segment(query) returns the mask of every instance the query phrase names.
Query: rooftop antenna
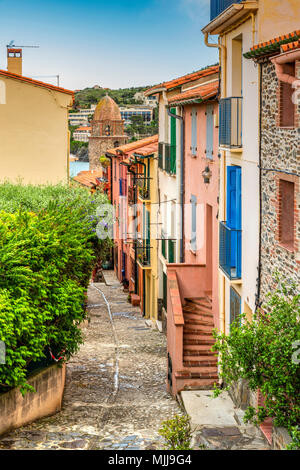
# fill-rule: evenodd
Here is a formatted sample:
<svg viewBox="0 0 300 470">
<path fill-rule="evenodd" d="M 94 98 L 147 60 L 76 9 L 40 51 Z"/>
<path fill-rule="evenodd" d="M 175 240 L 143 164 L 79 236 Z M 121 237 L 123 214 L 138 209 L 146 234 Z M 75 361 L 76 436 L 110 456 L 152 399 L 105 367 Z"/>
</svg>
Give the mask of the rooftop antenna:
<svg viewBox="0 0 300 470">
<path fill-rule="evenodd" d="M 57 85 L 59 88 L 60 84 L 60 75 L 42 75 L 40 76 L 34 76 L 31 78 L 55 78 L 57 81 Z"/>
<path fill-rule="evenodd" d="M 39 48 L 40 46 L 36 45 L 32 45 L 26 46 L 28 45 L 23 46 L 19 46 L 14 44 L 15 41 L 13 39 L 7 46 L 7 48 Z"/>
</svg>

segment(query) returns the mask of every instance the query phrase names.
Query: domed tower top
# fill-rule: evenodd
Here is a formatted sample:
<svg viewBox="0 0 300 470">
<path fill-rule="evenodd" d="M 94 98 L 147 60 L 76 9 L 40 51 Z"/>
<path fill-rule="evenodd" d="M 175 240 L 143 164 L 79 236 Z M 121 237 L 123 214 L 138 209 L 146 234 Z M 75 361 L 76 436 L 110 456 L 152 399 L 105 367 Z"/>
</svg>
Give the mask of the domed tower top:
<svg viewBox="0 0 300 470">
<path fill-rule="evenodd" d="M 117 104 L 116 103 L 110 96 L 106 95 L 105 97 L 100 100 L 95 110 L 94 117 L 94 121 L 121 121 L 122 119 L 120 110 Z"/>
</svg>

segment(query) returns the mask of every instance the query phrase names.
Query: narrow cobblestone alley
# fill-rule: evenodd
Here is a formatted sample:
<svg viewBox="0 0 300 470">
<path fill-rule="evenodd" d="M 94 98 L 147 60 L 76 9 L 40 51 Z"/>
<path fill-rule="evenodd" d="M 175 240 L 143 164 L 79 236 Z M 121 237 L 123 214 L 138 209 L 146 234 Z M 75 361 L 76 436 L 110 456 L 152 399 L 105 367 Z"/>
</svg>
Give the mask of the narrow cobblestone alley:
<svg viewBox="0 0 300 470">
<path fill-rule="evenodd" d="M 85 341 L 77 355 L 67 363 L 67 378 L 62 411 L 54 416 L 43 419 L 3 436 L 0 440 L 0 449 L 102 449 L 125 450 L 162 449 L 162 441 L 158 434 L 161 422 L 181 413 L 179 406 L 166 391 L 166 336 L 155 330 L 147 327 L 138 308 L 133 307 L 127 302 L 127 297 L 119 283 L 115 281 L 112 273 L 108 273 L 109 285 L 101 283 L 90 286 L 88 293 L 90 320 L 89 326 L 83 328 Z M 110 310 L 104 299 L 109 303 Z"/>
</svg>

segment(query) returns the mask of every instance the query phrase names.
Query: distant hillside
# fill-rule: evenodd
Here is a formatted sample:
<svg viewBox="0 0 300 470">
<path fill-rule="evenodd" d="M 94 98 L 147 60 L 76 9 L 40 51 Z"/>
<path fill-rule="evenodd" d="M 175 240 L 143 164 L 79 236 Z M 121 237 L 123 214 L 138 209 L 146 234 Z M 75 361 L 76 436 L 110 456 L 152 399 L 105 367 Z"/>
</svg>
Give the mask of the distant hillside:
<svg viewBox="0 0 300 470">
<path fill-rule="evenodd" d="M 97 104 L 102 97 L 108 93 L 116 102 L 120 106 L 135 104 L 139 104 L 134 100 L 134 95 L 138 92 L 143 92 L 149 87 L 133 87 L 123 89 L 113 90 L 101 88 L 87 88 L 83 90 L 79 91 L 75 93 L 75 108 L 89 108 L 91 104 Z"/>
</svg>

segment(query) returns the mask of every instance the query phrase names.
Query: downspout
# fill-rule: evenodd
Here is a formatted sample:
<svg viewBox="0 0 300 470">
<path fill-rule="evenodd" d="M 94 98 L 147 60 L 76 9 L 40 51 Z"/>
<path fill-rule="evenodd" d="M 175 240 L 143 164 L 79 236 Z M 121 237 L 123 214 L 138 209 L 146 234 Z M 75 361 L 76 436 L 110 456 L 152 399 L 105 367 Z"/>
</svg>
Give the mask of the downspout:
<svg viewBox="0 0 300 470">
<path fill-rule="evenodd" d="M 215 44 L 209 43 L 208 40 L 209 33 L 205 33 L 204 38 L 205 46 L 210 47 L 219 48 L 219 60 L 221 71 L 221 75 L 223 71 L 223 79 L 221 82 L 222 84 L 221 97 L 225 99 L 227 92 L 227 57 L 226 34 L 225 37 L 225 45 L 220 43 L 221 37 L 219 37 L 219 43 Z M 224 220 L 226 215 L 226 152 L 222 151 L 224 169 L 223 167 L 223 202 Z M 225 291 L 226 285 L 225 280 L 225 276 L 222 276 L 222 304 L 223 330 L 224 334 L 226 330 L 226 318 L 225 314 L 226 310 L 225 306 L 226 300 Z M 220 320 L 221 323 L 221 317 Z"/>
<path fill-rule="evenodd" d="M 255 302 L 255 314 L 260 306 L 261 280 L 261 257 L 262 235 L 262 168 L 261 170 L 262 162 L 262 118 L 262 82 L 263 84 L 262 75 L 263 71 L 262 64 L 260 64 L 259 73 L 259 81 L 260 85 L 259 98 L 259 207 L 259 244 L 258 265 L 258 269 L 257 290 Z"/>
<path fill-rule="evenodd" d="M 183 172 L 184 158 L 184 121 L 183 117 L 175 114 L 171 113 L 169 108 L 167 106 L 167 113 L 169 117 L 178 119 L 180 121 L 181 125 L 181 154 L 180 163 L 181 167 L 180 178 L 180 195 L 181 217 L 181 223 L 180 246 L 180 263 L 184 263 L 184 253 L 183 232 L 184 210 L 184 202 L 183 198 L 184 192 L 184 176 Z"/>
</svg>

